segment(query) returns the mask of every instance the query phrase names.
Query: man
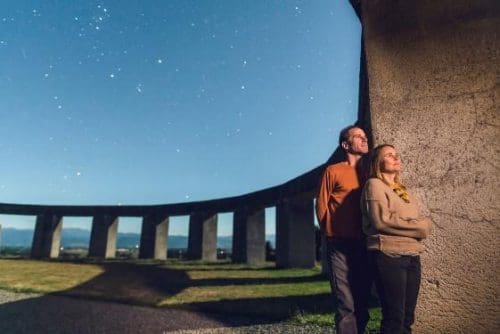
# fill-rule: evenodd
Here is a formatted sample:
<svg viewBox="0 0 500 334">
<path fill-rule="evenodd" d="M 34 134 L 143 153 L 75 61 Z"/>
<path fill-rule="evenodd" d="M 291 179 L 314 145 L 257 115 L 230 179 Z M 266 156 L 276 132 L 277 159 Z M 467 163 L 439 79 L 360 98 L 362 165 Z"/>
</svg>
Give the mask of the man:
<svg viewBox="0 0 500 334">
<path fill-rule="evenodd" d="M 340 131 L 339 144 L 345 153 L 345 160 L 327 167 L 322 178 L 316 204 L 316 213 L 322 232 L 326 238 L 328 271 L 332 293 L 337 307 L 335 315 L 335 322 L 336 332 L 341 334 L 352 333 L 363 333 L 368 320 L 367 300 L 369 295 L 370 282 L 366 254 L 366 247 L 361 228 L 361 220 L 360 199 L 362 187 L 367 177 L 363 167 L 362 158 L 368 151 L 368 142 L 365 132 L 357 126 L 350 126 Z"/>
</svg>

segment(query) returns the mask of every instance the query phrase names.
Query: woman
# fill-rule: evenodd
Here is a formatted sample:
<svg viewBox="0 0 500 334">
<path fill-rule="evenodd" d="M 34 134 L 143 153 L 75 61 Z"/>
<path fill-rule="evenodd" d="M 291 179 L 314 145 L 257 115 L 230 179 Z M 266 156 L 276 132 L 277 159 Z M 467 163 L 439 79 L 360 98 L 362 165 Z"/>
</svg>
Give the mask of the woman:
<svg viewBox="0 0 500 334">
<path fill-rule="evenodd" d="M 391 334 L 406 333 L 411 333 L 421 276 L 419 255 L 423 250 L 422 240 L 429 235 L 431 226 L 430 219 L 420 216 L 416 200 L 409 193 L 399 179 L 399 174 L 401 170 L 401 158 L 392 145 L 385 144 L 374 148 L 370 168 L 370 177 L 363 189 L 361 201 L 363 220 L 363 230 L 367 237 L 367 246 L 373 266 L 375 281 L 382 308 L 382 316 L 381 333 Z"/>
</svg>

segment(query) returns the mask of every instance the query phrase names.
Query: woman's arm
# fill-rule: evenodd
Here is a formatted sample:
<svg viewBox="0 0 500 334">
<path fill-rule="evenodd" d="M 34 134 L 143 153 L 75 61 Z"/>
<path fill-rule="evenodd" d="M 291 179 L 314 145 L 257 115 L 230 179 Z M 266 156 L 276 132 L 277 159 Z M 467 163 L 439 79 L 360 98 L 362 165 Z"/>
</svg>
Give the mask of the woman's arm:
<svg viewBox="0 0 500 334">
<path fill-rule="evenodd" d="M 421 239 L 425 238 L 429 235 L 430 225 L 428 219 L 417 219 L 405 220 L 400 218 L 396 212 L 389 211 L 387 199 L 385 201 L 381 200 L 367 200 L 366 203 L 367 207 L 366 208 L 367 214 L 371 222 L 377 231 L 387 234 L 416 238 Z"/>
<path fill-rule="evenodd" d="M 404 236 L 421 239 L 428 236 L 430 228 L 430 220 L 426 219 L 421 219 L 401 218 L 397 212 L 390 210 L 387 191 L 392 192 L 392 190 L 380 180 L 372 178 L 366 183 L 362 199 L 363 208 L 366 214 L 374 228 L 382 233 L 400 236 Z"/>
<path fill-rule="evenodd" d="M 408 219 L 402 218 L 400 217 L 401 220 L 405 221 L 405 220 L 410 222 L 411 223 L 416 223 L 421 225 L 425 227 L 425 229 L 426 237 L 427 237 L 431 234 L 432 230 L 432 226 L 433 224 L 432 220 L 428 217 L 422 216 L 419 217 L 414 219 L 412 218 L 406 218 Z"/>
</svg>

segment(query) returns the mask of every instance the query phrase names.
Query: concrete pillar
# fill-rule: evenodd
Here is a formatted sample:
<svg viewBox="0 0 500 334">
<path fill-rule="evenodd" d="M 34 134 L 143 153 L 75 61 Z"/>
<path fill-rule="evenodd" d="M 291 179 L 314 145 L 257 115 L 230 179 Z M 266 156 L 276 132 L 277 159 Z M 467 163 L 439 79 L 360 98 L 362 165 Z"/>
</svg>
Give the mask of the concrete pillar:
<svg viewBox="0 0 500 334">
<path fill-rule="evenodd" d="M 417 307 L 415 333 L 500 333 L 500 243 L 499 230 L 500 194 L 499 161 L 500 95 L 499 75 L 500 63 L 500 2 L 496 0 L 455 0 L 451 1 L 417 0 L 410 1 L 376 0 L 351 0 L 361 4 L 360 9 L 366 57 L 366 76 L 368 80 L 368 100 L 375 143 L 393 143 L 402 155 L 404 172 L 402 178 L 411 191 L 419 197 L 423 211 L 433 219 L 434 232 L 426 242 L 426 250 L 422 255 L 422 283 Z"/>
<path fill-rule="evenodd" d="M 155 214 L 144 216 L 143 218 L 140 243 L 139 258 L 152 258 L 160 260 L 166 260 L 167 256 L 167 242 L 169 223 L 169 218 Z"/>
<path fill-rule="evenodd" d="M 36 258 L 56 258 L 59 256 L 62 225 L 63 217 L 55 214 L 42 214 L 37 216 L 35 230 L 32 244 L 31 257 Z"/>
<path fill-rule="evenodd" d="M 233 235 L 232 258 L 233 262 L 253 264 L 257 264 L 265 262 L 265 208 L 253 209 L 245 207 L 235 210 L 233 218 Z"/>
<path fill-rule="evenodd" d="M 276 266 L 284 268 L 309 268 L 315 266 L 315 243 L 313 197 L 298 194 L 297 196 L 286 198 L 276 207 Z"/>
<path fill-rule="evenodd" d="M 116 254 L 116 242 L 119 217 L 108 215 L 93 216 L 93 218 L 89 250 L 89 257 L 110 258 L 114 258 Z"/>
<path fill-rule="evenodd" d="M 217 214 L 210 214 L 197 212 L 190 215 L 189 227 L 188 246 L 187 257 L 192 260 L 215 261 L 217 258 Z"/>
</svg>

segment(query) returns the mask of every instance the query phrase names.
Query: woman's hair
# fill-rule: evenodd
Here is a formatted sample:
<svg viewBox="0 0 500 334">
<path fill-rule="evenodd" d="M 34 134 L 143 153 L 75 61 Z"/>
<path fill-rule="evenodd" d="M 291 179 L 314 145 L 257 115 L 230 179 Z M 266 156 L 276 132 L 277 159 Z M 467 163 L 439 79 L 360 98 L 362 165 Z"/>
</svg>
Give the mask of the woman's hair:
<svg viewBox="0 0 500 334">
<path fill-rule="evenodd" d="M 389 183 L 385 179 L 382 174 L 381 168 L 381 164 L 383 157 L 382 152 L 385 147 L 396 148 L 390 144 L 381 144 L 374 148 L 371 153 L 370 166 L 369 177 L 381 179 L 385 183 Z M 399 184 L 401 184 L 399 177 L 399 173 L 396 174 L 394 181 Z"/>
</svg>

